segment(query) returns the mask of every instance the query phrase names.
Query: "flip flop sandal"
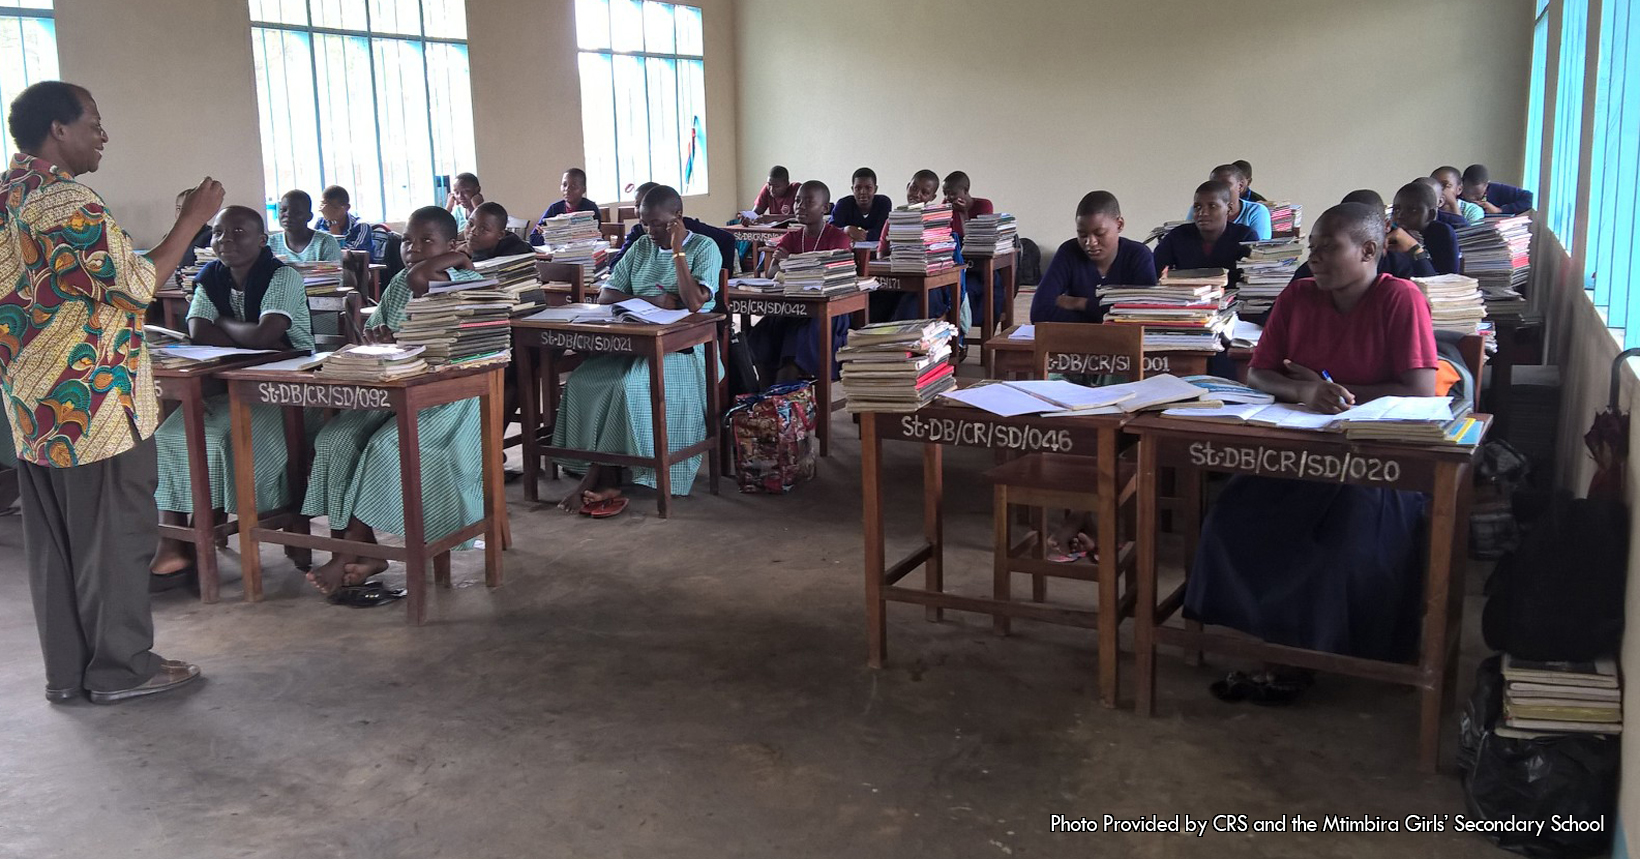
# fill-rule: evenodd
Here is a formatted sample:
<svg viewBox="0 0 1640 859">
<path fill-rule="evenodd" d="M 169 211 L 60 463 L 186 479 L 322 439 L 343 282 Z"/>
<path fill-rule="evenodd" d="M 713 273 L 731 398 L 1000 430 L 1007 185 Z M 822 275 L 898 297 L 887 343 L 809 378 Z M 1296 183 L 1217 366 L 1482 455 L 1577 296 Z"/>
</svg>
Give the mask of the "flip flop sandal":
<svg viewBox="0 0 1640 859">
<path fill-rule="evenodd" d="M 1209 688 L 1210 693 L 1218 699 L 1227 703 L 1236 703 L 1248 699 L 1255 689 L 1256 685 L 1252 678 L 1240 671 L 1232 671 L 1223 679 L 1212 683 Z"/>
<path fill-rule="evenodd" d="M 149 578 L 148 590 L 150 594 L 158 594 L 185 587 L 190 587 L 197 590 L 197 566 L 191 566 L 182 570 L 170 573 L 162 574 L 150 573 Z"/>
<path fill-rule="evenodd" d="M 1081 552 L 1072 552 L 1070 553 L 1059 553 L 1047 556 L 1046 560 L 1055 563 L 1073 563 L 1082 560 L 1086 555 Z"/>
<path fill-rule="evenodd" d="M 617 497 L 593 502 L 583 505 L 580 511 L 581 515 L 586 515 L 594 519 L 603 519 L 612 517 L 622 512 L 630 500 L 624 496 Z"/>
<path fill-rule="evenodd" d="M 383 605 L 406 596 L 407 590 L 400 588 L 389 588 L 378 581 L 370 581 L 360 585 L 339 587 L 328 599 L 334 604 L 358 608 L 369 608 Z"/>
<path fill-rule="evenodd" d="M 1313 683 L 1313 674 L 1306 672 L 1271 672 L 1253 680 L 1248 700 L 1256 705 L 1265 706 L 1286 706 L 1295 702 Z"/>
</svg>

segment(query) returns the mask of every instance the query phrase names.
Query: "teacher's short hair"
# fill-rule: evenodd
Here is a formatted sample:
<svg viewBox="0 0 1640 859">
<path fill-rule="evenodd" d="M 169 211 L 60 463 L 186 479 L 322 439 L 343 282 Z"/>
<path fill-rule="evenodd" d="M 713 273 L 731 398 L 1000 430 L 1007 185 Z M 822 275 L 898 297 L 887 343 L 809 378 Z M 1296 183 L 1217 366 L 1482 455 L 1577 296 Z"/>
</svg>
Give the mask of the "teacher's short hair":
<svg viewBox="0 0 1640 859">
<path fill-rule="evenodd" d="M 45 141 L 54 122 L 70 124 L 80 119 L 84 112 L 81 96 L 90 99 L 90 92 L 83 87 L 61 81 L 41 81 L 24 89 L 11 103 L 8 118 L 8 129 L 17 147 L 25 151 L 33 150 Z"/>
</svg>

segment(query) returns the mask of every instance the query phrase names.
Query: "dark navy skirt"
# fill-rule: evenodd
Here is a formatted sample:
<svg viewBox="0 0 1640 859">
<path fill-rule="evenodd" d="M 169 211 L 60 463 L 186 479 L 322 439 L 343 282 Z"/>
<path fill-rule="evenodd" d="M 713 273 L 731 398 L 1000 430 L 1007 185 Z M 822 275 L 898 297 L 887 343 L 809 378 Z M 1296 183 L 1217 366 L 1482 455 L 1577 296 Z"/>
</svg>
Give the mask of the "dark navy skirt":
<svg viewBox="0 0 1640 859">
<path fill-rule="evenodd" d="M 1417 650 L 1421 617 L 1426 497 L 1421 493 L 1305 481 L 1239 476 L 1229 481 L 1208 514 L 1186 591 L 1185 615 L 1204 623 L 1237 629 L 1271 643 L 1374 659 L 1410 662 Z"/>
</svg>

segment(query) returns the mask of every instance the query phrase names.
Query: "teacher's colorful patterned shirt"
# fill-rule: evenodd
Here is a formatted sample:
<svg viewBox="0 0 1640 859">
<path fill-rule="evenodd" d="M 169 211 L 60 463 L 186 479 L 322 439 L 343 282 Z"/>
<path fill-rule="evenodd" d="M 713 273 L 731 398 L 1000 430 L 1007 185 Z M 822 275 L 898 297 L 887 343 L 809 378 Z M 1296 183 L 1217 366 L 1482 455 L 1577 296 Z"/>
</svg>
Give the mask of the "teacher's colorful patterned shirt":
<svg viewBox="0 0 1640 859">
<path fill-rule="evenodd" d="M 17 153 L 0 182 L 5 207 L 0 212 L 0 390 L 13 431 L 19 459 L 41 466 L 68 467 L 100 461 L 128 450 L 155 432 L 159 408 L 148 354 L 143 345 L 143 316 L 155 293 L 155 269 L 149 261 L 135 253 L 129 235 L 117 225 L 98 194 L 47 161 Z"/>
</svg>

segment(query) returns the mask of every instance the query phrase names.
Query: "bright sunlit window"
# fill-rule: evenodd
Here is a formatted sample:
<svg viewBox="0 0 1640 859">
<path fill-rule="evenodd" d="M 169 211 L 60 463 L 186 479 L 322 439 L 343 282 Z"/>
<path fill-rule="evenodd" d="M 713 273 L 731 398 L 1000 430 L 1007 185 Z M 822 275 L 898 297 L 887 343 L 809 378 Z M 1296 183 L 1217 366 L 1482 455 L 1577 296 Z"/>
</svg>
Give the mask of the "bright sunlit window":
<svg viewBox="0 0 1640 859">
<path fill-rule="evenodd" d="M 25 87 L 42 80 L 51 80 L 59 78 L 53 0 L 0 0 L 0 100 L 0 106 L 7 106 Z M 4 141 L 4 156 L 8 164 L 16 149 L 8 134 L 0 134 Z"/>
</svg>

